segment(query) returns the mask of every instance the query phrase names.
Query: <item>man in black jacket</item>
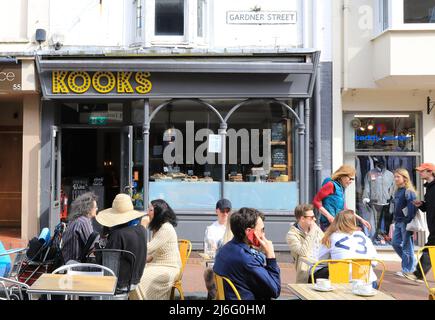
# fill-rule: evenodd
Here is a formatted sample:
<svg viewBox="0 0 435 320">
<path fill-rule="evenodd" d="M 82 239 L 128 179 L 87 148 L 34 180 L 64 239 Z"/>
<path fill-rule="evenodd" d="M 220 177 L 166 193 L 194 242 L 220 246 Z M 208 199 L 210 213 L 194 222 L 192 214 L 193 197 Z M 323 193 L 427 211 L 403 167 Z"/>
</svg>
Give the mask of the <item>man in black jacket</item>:
<svg viewBox="0 0 435 320">
<path fill-rule="evenodd" d="M 426 191 L 424 198 L 424 201 L 414 201 L 415 206 L 419 208 L 421 211 L 426 212 L 429 235 L 428 240 L 425 246 L 435 246 L 435 165 L 431 163 L 423 163 L 416 169 L 422 179 L 426 181 L 425 185 Z M 428 250 L 424 250 L 420 260 L 423 270 L 426 275 L 431 268 L 431 264 L 429 256 Z M 423 282 L 423 276 L 421 270 L 418 265 L 414 273 L 406 273 L 404 274 L 407 279 L 415 281 L 421 283 Z"/>
</svg>

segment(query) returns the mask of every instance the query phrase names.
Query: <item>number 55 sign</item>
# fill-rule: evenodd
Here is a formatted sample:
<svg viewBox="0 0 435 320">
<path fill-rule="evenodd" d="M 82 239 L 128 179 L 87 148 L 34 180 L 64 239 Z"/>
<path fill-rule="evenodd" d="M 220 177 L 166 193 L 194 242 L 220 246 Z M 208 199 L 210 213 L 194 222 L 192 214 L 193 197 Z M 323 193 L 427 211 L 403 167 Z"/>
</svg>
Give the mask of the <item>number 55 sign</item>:
<svg viewBox="0 0 435 320">
<path fill-rule="evenodd" d="M 16 63 L 12 63 L 0 64 L 0 92 L 20 91 L 22 88 L 21 79 L 22 81 L 22 76 L 21 69 L 22 71 L 21 62 Z"/>
</svg>

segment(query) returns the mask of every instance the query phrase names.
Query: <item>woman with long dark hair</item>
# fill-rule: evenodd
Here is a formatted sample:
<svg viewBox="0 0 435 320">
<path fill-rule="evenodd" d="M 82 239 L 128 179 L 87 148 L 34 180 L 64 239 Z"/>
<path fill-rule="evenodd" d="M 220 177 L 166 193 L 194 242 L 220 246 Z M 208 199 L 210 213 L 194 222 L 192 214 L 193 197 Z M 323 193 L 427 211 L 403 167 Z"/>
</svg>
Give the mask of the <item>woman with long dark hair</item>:
<svg viewBox="0 0 435 320">
<path fill-rule="evenodd" d="M 147 300 L 169 300 L 172 287 L 180 272 L 181 268 L 181 260 L 178 247 L 178 240 L 176 232 L 174 228 L 177 226 L 177 218 L 171 207 L 163 200 L 152 200 L 148 208 L 148 216 L 150 221 L 148 227 L 152 232 L 152 238 L 148 245 L 148 254 L 147 263 L 141 280 L 136 291 L 137 297 L 132 296 L 132 298 Z"/>
</svg>

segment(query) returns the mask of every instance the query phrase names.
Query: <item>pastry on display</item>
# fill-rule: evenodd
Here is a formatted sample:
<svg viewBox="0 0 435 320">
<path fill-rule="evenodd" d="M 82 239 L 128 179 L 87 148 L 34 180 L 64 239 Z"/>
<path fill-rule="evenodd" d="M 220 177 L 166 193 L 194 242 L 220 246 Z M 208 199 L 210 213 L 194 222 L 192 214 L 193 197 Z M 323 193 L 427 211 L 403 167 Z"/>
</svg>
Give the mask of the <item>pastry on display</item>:
<svg viewBox="0 0 435 320">
<path fill-rule="evenodd" d="M 199 180 L 197 176 L 188 176 L 184 178 L 183 177 L 183 181 L 188 182 L 198 182 L 198 180 Z"/>
<path fill-rule="evenodd" d="M 213 179 L 210 177 L 203 177 L 205 178 L 201 178 L 197 181 L 202 182 L 213 182 Z"/>
</svg>

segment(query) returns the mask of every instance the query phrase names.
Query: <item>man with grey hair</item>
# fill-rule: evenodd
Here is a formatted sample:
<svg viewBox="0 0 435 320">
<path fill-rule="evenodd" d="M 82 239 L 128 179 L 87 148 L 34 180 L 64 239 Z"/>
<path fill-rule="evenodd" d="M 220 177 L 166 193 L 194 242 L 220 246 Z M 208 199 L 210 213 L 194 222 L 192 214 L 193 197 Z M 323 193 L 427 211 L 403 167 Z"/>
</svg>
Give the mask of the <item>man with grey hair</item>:
<svg viewBox="0 0 435 320">
<path fill-rule="evenodd" d="M 63 242 L 62 253 L 65 263 L 71 260 L 79 261 L 82 255 L 87 253 L 83 252 L 83 251 L 89 237 L 93 232 L 92 220 L 96 215 L 98 209 L 96 200 L 98 199 L 95 194 L 91 192 L 86 193 L 81 195 L 74 200 L 71 205 L 71 213 L 68 220 L 69 220 L 66 230 L 63 236 Z"/>
</svg>

